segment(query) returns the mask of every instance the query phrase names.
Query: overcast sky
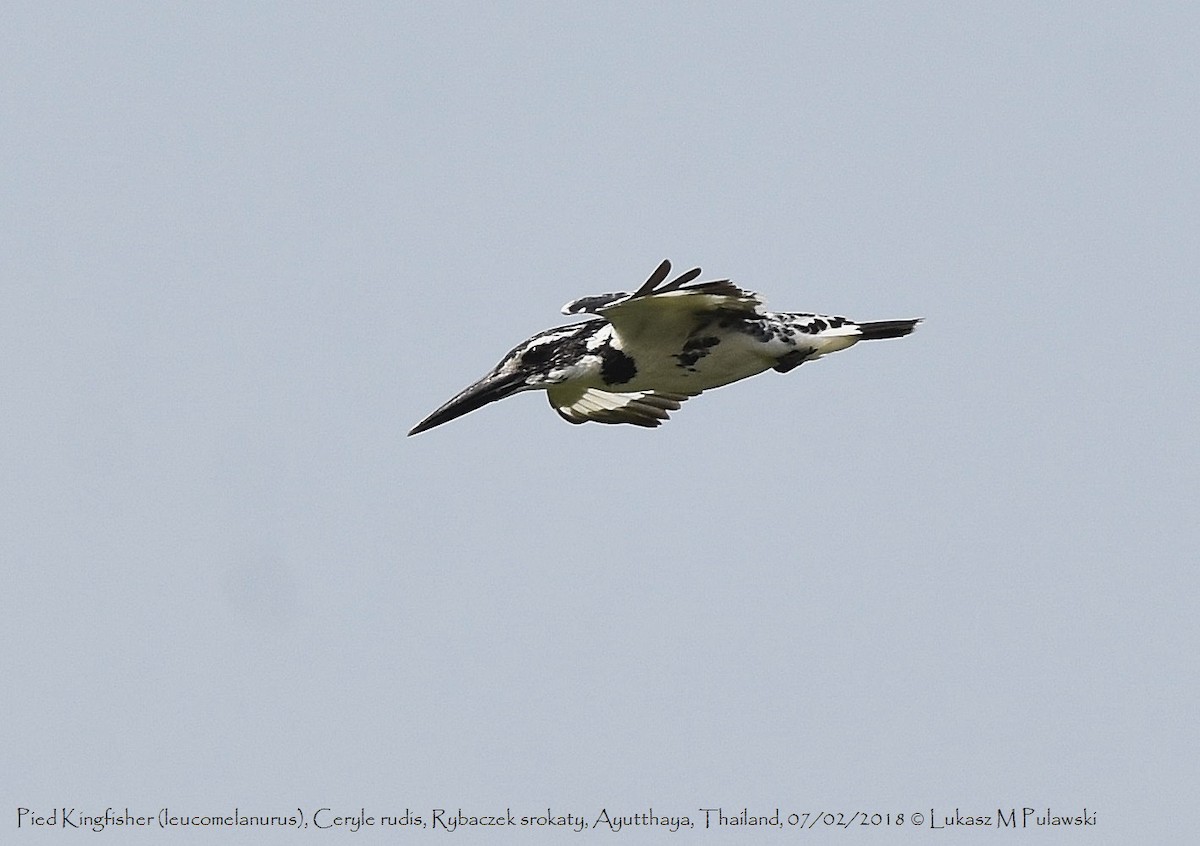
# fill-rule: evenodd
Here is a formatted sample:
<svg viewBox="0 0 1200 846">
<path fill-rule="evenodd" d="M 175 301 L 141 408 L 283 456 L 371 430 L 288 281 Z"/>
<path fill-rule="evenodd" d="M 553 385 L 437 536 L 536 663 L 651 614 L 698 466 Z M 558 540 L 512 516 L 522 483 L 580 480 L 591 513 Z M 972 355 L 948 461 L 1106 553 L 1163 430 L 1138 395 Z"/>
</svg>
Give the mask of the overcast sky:
<svg viewBox="0 0 1200 846">
<path fill-rule="evenodd" d="M 0 832 L 33 842 L 17 809 L 188 815 L 332 813 L 538 813 L 689 816 L 696 829 L 621 832 L 634 841 L 758 842 L 760 834 L 704 831 L 701 807 L 736 812 L 996 814 L 997 808 L 1098 816 L 1086 833 L 1023 832 L 1030 842 L 1181 842 L 1194 837 L 1200 751 L 1196 703 L 1200 526 L 1196 332 L 1200 315 L 1200 11 L 1188 3 L 471 4 L 8 4 L 0 40 L 0 376 L 2 380 Z M 404 432 L 583 295 L 637 286 L 664 257 L 762 293 L 771 308 L 875 319 L 925 317 L 918 332 L 704 394 L 658 430 L 563 423 L 539 394 L 523 394 L 411 439 Z M 780 841 L 933 842 L 926 827 L 772 833 Z M 240 828 L 209 835 L 219 843 L 294 842 L 289 831 Z M 476 843 L 567 839 L 545 830 L 464 835 Z M 408 832 L 371 826 L 355 842 L 396 842 Z"/>
</svg>

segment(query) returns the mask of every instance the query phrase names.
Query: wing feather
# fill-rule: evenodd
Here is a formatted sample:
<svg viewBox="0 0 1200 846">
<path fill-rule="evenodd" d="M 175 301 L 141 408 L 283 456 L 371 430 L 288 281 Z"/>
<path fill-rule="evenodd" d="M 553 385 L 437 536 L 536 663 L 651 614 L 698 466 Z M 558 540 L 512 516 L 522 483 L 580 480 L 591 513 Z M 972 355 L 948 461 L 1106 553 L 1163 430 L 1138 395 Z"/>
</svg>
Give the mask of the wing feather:
<svg viewBox="0 0 1200 846">
<path fill-rule="evenodd" d="M 613 392 L 595 388 L 588 388 L 579 393 L 567 394 L 559 392 L 552 388 L 548 393 L 549 401 L 560 416 L 572 423 L 580 423 L 591 421 L 612 424 L 626 423 L 646 427 L 656 427 L 669 418 L 668 412 L 678 410 L 683 401 L 694 395 L 659 391 Z"/>
<path fill-rule="evenodd" d="M 640 287 L 633 293 L 632 297 L 644 296 L 650 293 L 662 283 L 670 272 L 671 264 L 669 260 L 665 259 L 663 261 Z"/>
<path fill-rule="evenodd" d="M 685 338 L 709 315 L 717 311 L 729 311 L 762 314 L 763 302 L 758 296 L 735 285 L 728 279 L 692 283 L 701 273 L 700 268 L 693 268 L 666 283 L 672 265 L 665 259 L 634 293 L 616 292 L 580 298 L 563 307 L 563 314 L 593 313 L 609 320 L 618 336 L 635 344 L 640 337 L 651 333 L 660 342 L 675 338 Z"/>
</svg>

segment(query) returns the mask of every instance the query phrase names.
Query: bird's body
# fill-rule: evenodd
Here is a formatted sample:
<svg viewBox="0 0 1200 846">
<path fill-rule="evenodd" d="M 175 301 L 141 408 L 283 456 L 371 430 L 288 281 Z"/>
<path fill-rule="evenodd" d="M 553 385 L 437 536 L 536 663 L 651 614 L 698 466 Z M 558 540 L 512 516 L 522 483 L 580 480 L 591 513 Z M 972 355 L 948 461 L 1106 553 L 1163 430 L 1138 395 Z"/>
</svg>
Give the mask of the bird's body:
<svg viewBox="0 0 1200 846">
<path fill-rule="evenodd" d="M 760 298 L 724 280 L 687 285 L 701 273 L 697 268 L 663 285 L 671 266 L 666 260 L 636 292 L 597 295 L 574 300 L 562 308 L 565 314 L 593 313 L 600 317 L 543 331 L 512 350 L 488 376 L 470 386 L 415 427 L 409 435 L 432 428 L 493 401 L 523 390 L 546 389 L 551 405 L 570 422 L 590 421 L 657 426 L 688 397 L 773 369 L 784 372 L 865 339 L 897 338 L 913 331 L 918 319 L 856 323 L 839 316 L 804 313 L 773 313 L 765 311 Z"/>
</svg>

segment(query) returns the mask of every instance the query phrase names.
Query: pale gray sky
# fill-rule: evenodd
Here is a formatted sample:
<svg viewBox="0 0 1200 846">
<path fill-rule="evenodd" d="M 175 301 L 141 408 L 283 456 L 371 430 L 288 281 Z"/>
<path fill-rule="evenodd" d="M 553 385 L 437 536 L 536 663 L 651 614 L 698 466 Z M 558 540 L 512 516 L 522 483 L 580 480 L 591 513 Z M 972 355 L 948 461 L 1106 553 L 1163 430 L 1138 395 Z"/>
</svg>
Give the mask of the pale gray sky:
<svg viewBox="0 0 1200 846">
<path fill-rule="evenodd" d="M 698 809 L 991 814 L 1010 807 L 1098 812 L 1096 828 L 1038 842 L 1182 842 L 1193 837 L 1200 751 L 1196 714 L 1198 490 L 1196 334 L 1200 275 L 1200 11 L 1186 3 L 594 4 L 71 4 L 9 3 L 0 40 L 0 191 L 3 573 L 0 619 L 2 839 L 16 832 L 16 808 L 257 813 L 473 811 L 699 814 Z M 403 433 L 579 296 L 638 284 L 664 256 L 763 293 L 772 308 L 927 320 L 911 338 L 861 346 L 784 376 L 772 373 L 694 399 L 659 430 L 564 424 L 539 395 L 521 395 L 409 440 Z M 829 842 L 929 842 L 935 831 L 779 832 Z M 214 832 L 220 843 L 293 842 L 287 831 Z M 756 843 L 757 837 L 692 829 L 676 839 Z M 395 842 L 404 832 L 370 828 L 355 842 Z M 474 841 L 525 842 L 521 831 Z"/>
</svg>

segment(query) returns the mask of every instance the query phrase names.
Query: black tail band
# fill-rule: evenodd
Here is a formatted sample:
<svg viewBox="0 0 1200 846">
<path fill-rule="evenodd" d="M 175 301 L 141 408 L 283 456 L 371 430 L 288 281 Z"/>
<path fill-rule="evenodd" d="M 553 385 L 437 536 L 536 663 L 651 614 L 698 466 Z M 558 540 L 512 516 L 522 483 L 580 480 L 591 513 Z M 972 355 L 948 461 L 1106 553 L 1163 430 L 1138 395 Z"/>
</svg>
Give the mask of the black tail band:
<svg viewBox="0 0 1200 846">
<path fill-rule="evenodd" d="M 920 319 L 894 320 L 870 322 L 859 324 L 862 340 L 872 340 L 896 338 L 905 336 L 911 333 Z"/>
</svg>

